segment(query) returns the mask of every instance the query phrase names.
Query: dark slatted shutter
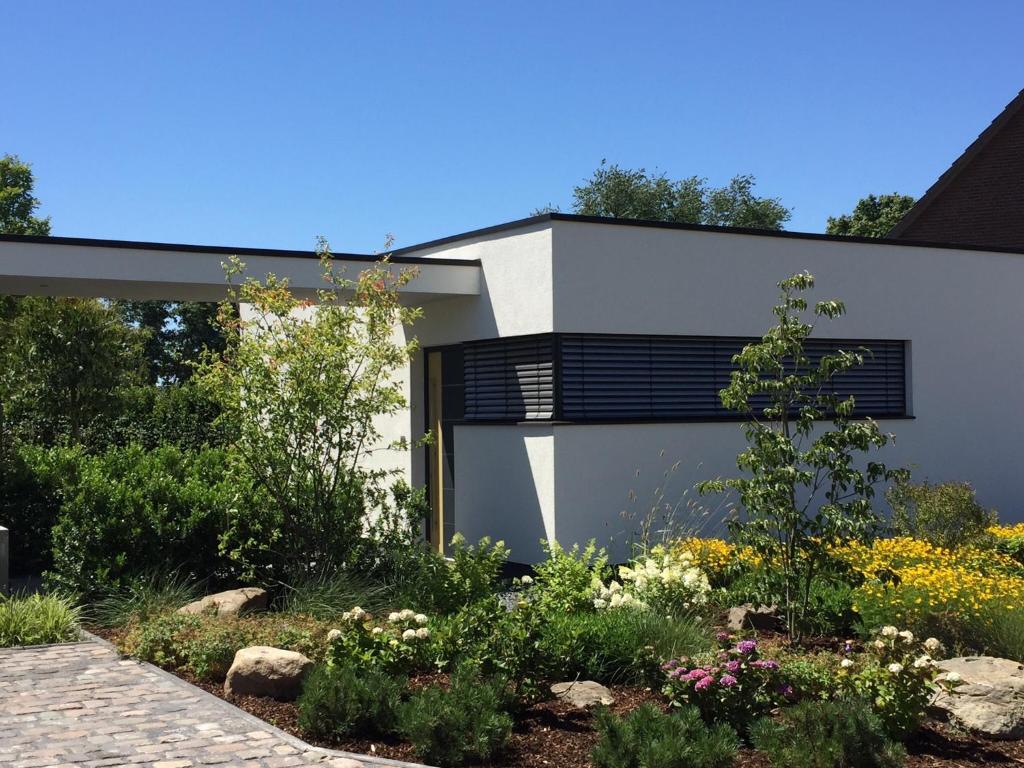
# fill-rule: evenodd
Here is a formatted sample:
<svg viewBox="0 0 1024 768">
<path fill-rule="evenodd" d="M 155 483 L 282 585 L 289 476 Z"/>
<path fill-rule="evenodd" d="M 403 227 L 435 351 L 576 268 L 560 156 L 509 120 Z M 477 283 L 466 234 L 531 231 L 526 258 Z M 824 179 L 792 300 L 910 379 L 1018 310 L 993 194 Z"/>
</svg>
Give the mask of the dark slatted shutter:
<svg viewBox="0 0 1024 768">
<path fill-rule="evenodd" d="M 554 368 L 554 339 L 552 335 L 511 338 L 465 343 L 464 349 L 465 419 L 479 421 L 506 421 L 549 420 L 553 418 L 555 397 L 553 374 Z"/>
<path fill-rule="evenodd" d="M 740 337 L 657 336 L 600 334 L 553 334 L 465 343 L 465 419 L 472 421 L 513 421 L 561 419 L 568 421 L 675 421 L 730 419 L 739 415 L 722 407 L 718 393 L 730 383 L 733 356 L 756 339 Z M 906 416 L 906 353 L 904 341 L 878 341 L 810 339 L 805 347 L 812 366 L 818 364 L 823 356 L 840 350 L 863 352 L 864 364 L 833 378 L 832 394 L 856 398 L 855 416 Z M 756 412 L 768 404 L 764 394 L 750 401 Z M 556 412 L 560 394 L 561 410 Z"/>
<path fill-rule="evenodd" d="M 811 339 L 805 347 L 810 359 L 816 363 L 823 355 L 833 353 L 839 349 L 862 354 L 863 364 L 835 376 L 832 382 L 833 394 L 843 399 L 853 396 L 855 400 L 855 415 L 865 417 L 902 416 L 906 414 L 906 344 L 901 341 L 868 341 Z"/>
<path fill-rule="evenodd" d="M 733 366 L 731 357 L 756 339 L 736 337 L 653 337 L 592 334 L 566 334 L 561 337 L 562 418 L 571 421 L 604 420 L 697 420 L 736 417 L 721 405 L 718 392 L 729 384 Z M 823 355 L 841 349 L 856 351 L 865 348 L 864 365 L 834 378 L 834 393 L 843 397 L 855 396 L 857 416 L 901 416 L 906 414 L 905 345 L 900 341 L 815 340 L 810 340 L 806 348 L 812 363 L 817 363 Z M 756 410 L 768 404 L 765 395 L 751 401 Z"/>
</svg>

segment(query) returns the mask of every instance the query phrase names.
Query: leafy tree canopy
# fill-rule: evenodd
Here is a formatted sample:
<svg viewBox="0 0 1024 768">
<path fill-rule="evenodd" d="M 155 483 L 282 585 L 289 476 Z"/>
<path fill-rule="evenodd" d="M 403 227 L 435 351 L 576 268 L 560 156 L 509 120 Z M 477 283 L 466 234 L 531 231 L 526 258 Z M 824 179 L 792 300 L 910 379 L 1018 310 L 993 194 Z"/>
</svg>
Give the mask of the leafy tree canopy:
<svg viewBox="0 0 1024 768">
<path fill-rule="evenodd" d="M 184 382 L 190 379 L 195 365 L 200 359 L 205 348 L 218 353 L 226 347 L 224 333 L 216 321 L 218 308 L 216 303 L 151 301 L 117 301 L 115 306 L 126 323 L 148 331 L 144 352 L 148 363 L 148 378 L 150 383 L 171 384 Z"/>
<path fill-rule="evenodd" d="M 17 156 L 7 154 L 0 158 L 0 234 L 45 235 L 50 234 L 50 218 L 37 218 L 33 214 L 41 202 L 33 195 L 34 179 L 30 165 L 21 161 Z"/>
<path fill-rule="evenodd" d="M 644 169 L 627 169 L 602 161 L 590 179 L 573 190 L 573 213 L 584 215 L 780 230 L 792 214 L 777 198 L 758 197 L 754 193 L 755 178 L 751 175 L 737 175 L 724 187 L 710 187 L 706 179 L 696 176 L 673 181 L 663 173 L 649 173 Z"/>
<path fill-rule="evenodd" d="M 858 201 L 852 213 L 828 218 L 826 229 L 826 233 L 836 235 L 870 237 L 885 237 L 914 204 L 915 200 L 912 196 L 893 193 L 879 196 L 871 194 Z"/>
</svg>

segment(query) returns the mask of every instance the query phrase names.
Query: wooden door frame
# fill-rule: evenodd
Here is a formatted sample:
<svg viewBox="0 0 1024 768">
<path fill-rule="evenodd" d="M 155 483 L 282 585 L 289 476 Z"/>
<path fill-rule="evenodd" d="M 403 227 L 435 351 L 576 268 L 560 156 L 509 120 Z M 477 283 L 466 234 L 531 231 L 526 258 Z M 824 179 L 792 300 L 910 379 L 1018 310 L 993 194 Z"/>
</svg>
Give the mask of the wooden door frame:
<svg viewBox="0 0 1024 768">
<path fill-rule="evenodd" d="M 462 348 L 460 343 L 422 347 L 423 358 L 424 434 L 433 432 L 437 428 L 433 444 L 425 446 L 425 483 L 429 510 L 426 529 L 426 538 L 432 547 L 443 554 L 445 549 L 444 532 L 444 511 L 443 465 L 442 461 L 444 445 L 441 430 L 441 423 L 443 419 L 443 365 L 441 356 L 445 351 Z M 436 373 L 439 401 L 435 412 L 431 388 L 432 373 L 431 357 L 436 354 L 438 365 Z"/>
</svg>

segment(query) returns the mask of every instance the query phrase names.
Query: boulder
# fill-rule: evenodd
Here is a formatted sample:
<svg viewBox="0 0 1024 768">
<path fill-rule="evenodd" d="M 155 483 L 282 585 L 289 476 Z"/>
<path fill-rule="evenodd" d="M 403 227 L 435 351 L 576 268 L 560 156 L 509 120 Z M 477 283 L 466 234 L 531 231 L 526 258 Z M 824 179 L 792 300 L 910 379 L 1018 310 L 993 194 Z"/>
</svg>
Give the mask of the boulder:
<svg viewBox="0 0 1024 768">
<path fill-rule="evenodd" d="M 998 739 L 1024 739 L 1024 665 L 1010 660 L 984 656 L 950 658 L 937 663 L 942 672 L 937 679 L 944 680 L 951 672 L 959 675 L 962 682 L 950 694 L 943 690 L 938 691 L 931 704 L 932 709 L 944 714 L 973 731 Z"/>
<path fill-rule="evenodd" d="M 237 651 L 224 683 L 225 694 L 260 696 L 284 700 L 295 700 L 301 691 L 303 680 L 313 664 L 311 660 L 301 653 L 265 646 L 252 646 Z"/>
<path fill-rule="evenodd" d="M 230 590 L 207 596 L 186 605 L 178 609 L 178 613 L 189 614 L 198 614 L 210 611 L 219 616 L 223 616 L 262 611 L 266 610 L 268 603 L 268 594 L 264 589 L 252 587 Z"/>
<path fill-rule="evenodd" d="M 578 708 L 585 709 L 599 704 L 607 706 L 612 705 L 615 700 L 610 690 L 606 687 L 593 681 L 575 681 L 552 684 L 551 691 L 558 699 L 565 701 Z"/>
<path fill-rule="evenodd" d="M 780 616 L 776 606 L 758 606 L 748 603 L 730 609 L 728 615 L 727 626 L 730 632 L 739 632 L 748 630 L 781 632 L 786 630 L 785 620 Z"/>
</svg>

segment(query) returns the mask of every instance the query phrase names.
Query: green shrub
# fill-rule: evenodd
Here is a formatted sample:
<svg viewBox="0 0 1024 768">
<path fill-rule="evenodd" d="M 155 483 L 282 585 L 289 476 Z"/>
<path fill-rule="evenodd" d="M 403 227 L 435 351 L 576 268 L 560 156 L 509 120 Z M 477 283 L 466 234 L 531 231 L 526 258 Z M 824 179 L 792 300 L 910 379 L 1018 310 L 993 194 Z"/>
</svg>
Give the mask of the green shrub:
<svg viewBox="0 0 1024 768">
<path fill-rule="evenodd" d="M 697 709 L 689 707 L 672 714 L 665 714 L 652 704 L 645 703 L 622 719 L 603 709 L 595 713 L 599 740 L 592 753 L 594 768 L 727 768 L 735 762 L 738 746 L 737 734 L 725 724 L 705 725 Z"/>
<path fill-rule="evenodd" d="M 340 738 L 351 736 L 382 737 L 394 732 L 397 720 L 397 712 L 409 683 L 405 678 L 389 674 L 373 667 L 357 670 L 351 667 L 316 666 L 304 682 L 302 693 L 297 701 L 299 726 L 306 732 L 319 738 Z"/>
<path fill-rule="evenodd" d="M 430 613 L 452 613 L 472 603 L 495 595 L 502 569 L 510 552 L 501 541 L 493 543 L 486 536 L 475 545 L 468 545 L 461 534 L 456 534 L 451 541 L 448 559 L 432 550 L 421 541 L 413 541 L 404 546 L 399 554 L 387 546 L 385 560 L 377 564 L 374 569 L 392 588 L 394 604 L 411 605 Z"/>
<path fill-rule="evenodd" d="M 607 555 L 604 549 L 598 549 L 593 539 L 581 551 L 577 543 L 570 550 L 566 550 L 557 542 L 540 542 L 547 556 L 545 560 L 535 566 L 536 576 L 528 592 L 529 598 L 544 615 L 594 610 L 593 601 L 596 590 L 608 576 Z"/>
<path fill-rule="evenodd" d="M 484 678 L 475 664 L 467 663 L 458 666 L 452 674 L 450 689 L 446 690 L 438 685 L 431 685 L 416 692 L 398 710 L 398 730 L 412 745 L 418 757 L 428 763 L 443 768 L 453 768 L 471 761 L 489 761 L 506 745 L 511 735 L 512 719 L 507 713 L 508 697 L 504 678 Z"/>
<path fill-rule="evenodd" d="M 485 675 L 500 675 L 509 681 L 510 689 L 520 703 L 534 700 L 540 694 L 540 681 L 550 663 L 544 656 L 540 643 L 542 620 L 535 606 L 523 601 L 512 610 L 507 610 L 495 596 L 467 605 L 446 621 L 440 622 L 434 640 L 436 654 L 441 662 L 456 667 L 467 662 L 478 666 Z"/>
<path fill-rule="evenodd" d="M 927 706 L 934 693 L 934 680 L 938 672 L 930 655 L 943 652 L 942 646 L 933 638 L 926 639 L 923 643 L 908 630 L 900 631 L 897 627 L 890 625 L 881 628 L 872 642 L 866 643 L 864 654 L 849 656 L 840 663 L 839 675 L 841 688 L 847 695 L 869 702 L 882 725 L 892 738 L 902 739 L 917 730 L 925 719 Z"/>
<path fill-rule="evenodd" d="M 185 670 L 205 680 L 218 681 L 223 679 L 238 649 L 255 645 L 265 645 L 301 652 L 315 661 L 322 661 L 326 655 L 328 626 L 303 617 L 274 614 L 259 614 L 243 617 L 217 617 L 212 614 L 188 614 L 168 613 L 133 624 L 125 634 L 116 640 L 121 652 L 172 670 Z"/>
<path fill-rule="evenodd" d="M 205 581 L 212 576 L 229 577 L 229 562 L 220 554 L 218 544 L 229 510 L 240 504 L 241 480 L 230 471 L 227 453 L 214 449 L 192 454 L 167 446 L 148 453 L 138 446 L 112 449 L 98 456 L 80 456 L 76 478 L 63 487 L 64 500 L 59 520 L 53 531 L 53 569 L 47 573 L 47 585 L 91 595 L 101 589 L 124 586 L 153 568 L 155 563 L 178 571 L 183 579 Z"/>
<path fill-rule="evenodd" d="M 776 657 L 781 667 L 781 676 L 793 689 L 793 696 L 798 700 L 829 700 L 839 691 L 839 681 L 836 675 L 837 661 L 836 656 L 831 653 L 812 654 L 798 651 L 786 652 L 780 650 Z"/>
<path fill-rule="evenodd" d="M 62 483 L 72 482 L 82 453 L 78 448 L 58 448 L 48 449 L 30 445 L 21 444 L 5 449 L 0 460 L 0 525 L 9 529 L 10 562 L 12 575 L 39 575 L 52 564 L 51 532 L 59 515 L 61 500 L 60 490 Z"/>
<path fill-rule="evenodd" d="M 199 593 L 197 585 L 181 576 L 177 571 L 167 572 L 153 571 L 147 574 L 130 578 L 121 586 L 103 588 L 88 609 L 87 618 L 101 627 L 112 628 L 125 626 L 134 621 L 142 621 L 158 615 L 172 611 L 196 599 Z"/>
<path fill-rule="evenodd" d="M 1013 607 L 1004 607 L 990 610 L 986 620 L 975 623 L 971 630 L 972 647 L 985 654 L 1010 659 L 1024 663 L 1024 606 L 1017 605 Z"/>
<path fill-rule="evenodd" d="M 227 420 L 219 420 L 220 409 L 200 388 L 190 381 L 181 383 L 137 386 L 122 390 L 120 407 L 112 419 L 104 423 L 105 433 L 96 435 L 101 445 L 118 445 L 139 444 L 149 451 L 169 444 L 184 450 L 199 451 L 206 448 L 228 446 L 237 436 L 237 431 Z"/>
<path fill-rule="evenodd" d="M 391 672 L 404 672 L 428 668 L 432 659 L 431 631 L 426 625 L 430 619 L 424 614 L 417 614 L 410 609 L 393 612 L 386 618 L 373 616 L 357 605 L 342 615 L 338 626 L 328 636 L 327 663 L 333 666 L 363 668 L 375 667 Z"/>
<path fill-rule="evenodd" d="M 665 684 L 663 691 L 674 704 L 696 707 L 706 723 L 726 722 L 744 735 L 755 721 L 777 707 L 786 703 L 793 693 L 792 686 L 784 679 L 777 660 L 761 658 L 756 640 L 741 640 L 733 645 L 731 636 L 721 635 L 722 650 L 714 656 L 707 655 L 698 660 L 686 658 L 670 659 L 663 665 Z"/>
<path fill-rule="evenodd" d="M 853 610 L 854 598 L 854 587 L 836 577 L 830 579 L 822 578 L 813 582 L 808 603 L 808 611 L 802 623 L 803 631 L 811 635 L 826 636 L 851 636 L 858 620 L 858 614 Z"/>
<path fill-rule="evenodd" d="M 708 649 L 712 643 L 706 628 L 695 618 L 668 618 L 648 610 L 636 608 L 616 608 L 593 613 L 557 614 L 545 622 L 541 631 L 540 650 L 549 674 L 572 680 L 576 677 L 604 682 L 620 682 L 652 684 L 661 679 L 661 663 L 668 658 L 692 655 Z"/>
<path fill-rule="evenodd" d="M 778 722 L 767 718 L 756 723 L 751 733 L 753 746 L 767 755 L 773 768 L 898 768 L 903 764 L 904 752 L 902 747 L 887 736 L 880 720 L 872 711 L 870 706 L 861 700 L 852 699 L 827 702 L 804 702 L 780 711 Z"/>
<path fill-rule="evenodd" d="M 892 525 L 897 534 L 925 540 L 932 544 L 950 549 L 977 542 L 985 537 L 987 529 L 996 523 L 996 513 L 983 507 L 977 503 L 974 490 L 969 483 L 913 484 L 906 482 L 895 483 L 888 491 L 886 497 L 893 511 Z"/>
<path fill-rule="evenodd" d="M 26 597 L 5 597 L 0 593 L 0 647 L 39 645 L 74 641 L 78 639 L 79 610 L 69 598 L 59 595 L 45 595 L 36 594 Z"/>
<path fill-rule="evenodd" d="M 443 595 L 434 595 L 434 603 L 442 610 L 460 607 L 494 595 L 499 577 L 509 555 L 509 551 L 505 546 L 503 541 L 492 543 L 488 537 L 482 538 L 477 545 L 467 545 L 462 534 L 456 534 L 451 541 L 449 572 L 443 588 Z"/>
</svg>

